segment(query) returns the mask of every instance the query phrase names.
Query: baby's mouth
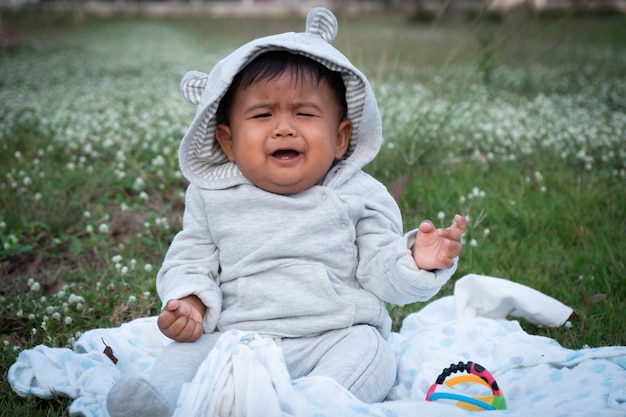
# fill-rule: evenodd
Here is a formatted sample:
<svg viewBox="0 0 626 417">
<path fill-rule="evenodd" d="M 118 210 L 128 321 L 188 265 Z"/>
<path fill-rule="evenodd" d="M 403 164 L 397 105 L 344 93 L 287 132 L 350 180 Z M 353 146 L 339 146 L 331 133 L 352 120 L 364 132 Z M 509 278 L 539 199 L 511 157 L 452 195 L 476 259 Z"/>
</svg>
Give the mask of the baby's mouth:
<svg viewBox="0 0 626 417">
<path fill-rule="evenodd" d="M 295 150 L 291 149 L 283 149 L 275 151 L 272 155 L 273 157 L 282 160 L 287 160 L 292 159 L 298 157 L 301 153 Z"/>
</svg>

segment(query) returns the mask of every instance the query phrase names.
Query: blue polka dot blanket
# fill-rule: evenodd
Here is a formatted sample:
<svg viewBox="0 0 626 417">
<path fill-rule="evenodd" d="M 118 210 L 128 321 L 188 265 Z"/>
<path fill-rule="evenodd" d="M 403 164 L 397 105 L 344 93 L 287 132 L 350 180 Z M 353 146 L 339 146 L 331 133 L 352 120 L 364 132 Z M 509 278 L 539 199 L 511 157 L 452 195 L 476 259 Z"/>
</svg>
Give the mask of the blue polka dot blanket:
<svg viewBox="0 0 626 417">
<path fill-rule="evenodd" d="M 371 404 L 361 402 L 332 380 L 319 377 L 305 377 L 292 381 L 282 359 L 281 349 L 272 340 L 249 332 L 231 331 L 224 334 L 199 368 L 194 380 L 182 388 L 175 417 L 242 416 L 352 417 L 363 416 L 397 417 L 411 416 L 448 417 L 476 415 L 455 401 L 425 401 L 426 394 L 443 370 L 453 363 L 472 361 L 485 367 L 496 380 L 506 400 L 506 410 L 483 411 L 490 416 L 582 416 L 626 416 L 626 346 L 612 346 L 574 350 L 563 348 L 555 340 L 526 333 L 516 319 L 521 318 L 541 326 L 559 326 L 566 323 L 573 310 L 558 301 L 533 289 L 507 280 L 477 275 L 467 275 L 456 282 L 454 295 L 438 299 L 406 318 L 399 332 L 392 333 L 389 340 L 398 357 L 397 382 L 383 402 Z M 147 374 L 160 350 L 169 342 L 157 329 L 155 316 L 134 320 L 117 328 L 95 329 L 84 333 L 71 349 L 40 346 L 21 352 L 8 374 L 9 383 L 18 395 L 51 398 L 55 395 L 71 397 L 70 416 L 107 417 L 105 398 L 109 389 L 120 376 L 127 373 Z M 116 364 L 103 352 L 103 339 L 118 359 Z M 477 384 L 457 384 L 454 389 L 473 390 Z"/>
</svg>

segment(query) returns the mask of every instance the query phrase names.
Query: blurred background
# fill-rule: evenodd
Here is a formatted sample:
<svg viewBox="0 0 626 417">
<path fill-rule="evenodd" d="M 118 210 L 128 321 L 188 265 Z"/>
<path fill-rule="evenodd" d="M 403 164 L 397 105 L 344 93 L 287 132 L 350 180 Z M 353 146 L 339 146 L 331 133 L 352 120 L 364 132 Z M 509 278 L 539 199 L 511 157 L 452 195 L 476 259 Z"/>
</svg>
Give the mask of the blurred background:
<svg viewBox="0 0 626 417">
<path fill-rule="evenodd" d="M 150 15 L 171 15 L 207 13 L 214 15 L 267 15 L 306 14 L 310 8 L 317 6 L 328 7 L 340 14 L 378 13 L 394 11 L 425 19 L 436 19 L 446 14 L 461 12 L 468 13 L 487 12 L 495 16 L 503 14 L 515 9 L 520 9 L 533 15 L 585 13 L 601 14 L 626 13 L 626 0 L 316 0 L 151 0 L 0 0 L 1 10 L 22 10 L 26 8 L 53 11 L 73 11 L 76 19 L 81 20 L 88 13 L 105 15 L 123 12 Z"/>
</svg>

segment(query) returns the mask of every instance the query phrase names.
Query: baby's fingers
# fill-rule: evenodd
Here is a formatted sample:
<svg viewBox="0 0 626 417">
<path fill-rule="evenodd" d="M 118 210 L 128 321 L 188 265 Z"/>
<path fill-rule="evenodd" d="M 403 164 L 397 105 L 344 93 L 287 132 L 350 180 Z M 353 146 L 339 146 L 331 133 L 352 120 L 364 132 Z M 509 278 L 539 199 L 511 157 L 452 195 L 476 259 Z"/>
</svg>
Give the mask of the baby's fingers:
<svg viewBox="0 0 626 417">
<path fill-rule="evenodd" d="M 436 229 L 430 220 L 423 220 L 420 224 L 418 230 L 423 233 L 430 233 L 434 231 Z"/>
<path fill-rule="evenodd" d="M 457 233 L 462 234 L 463 234 L 467 227 L 467 222 L 465 218 L 463 216 L 456 214 L 454 218 L 454 222 L 450 227 L 449 229 Z"/>
<path fill-rule="evenodd" d="M 202 324 L 184 315 L 178 315 L 165 311 L 158 316 L 158 325 L 163 334 L 172 339 L 180 342 L 193 341 L 197 339 L 202 333 Z"/>
<path fill-rule="evenodd" d="M 463 248 L 460 242 L 453 240 L 447 240 L 444 245 L 444 250 L 443 254 L 447 257 L 451 259 L 460 256 L 463 250 Z"/>
<path fill-rule="evenodd" d="M 179 342 L 189 342 L 194 341 L 198 339 L 202 333 L 202 324 L 182 315 L 177 321 L 171 329 L 173 334 L 171 338 Z"/>
</svg>

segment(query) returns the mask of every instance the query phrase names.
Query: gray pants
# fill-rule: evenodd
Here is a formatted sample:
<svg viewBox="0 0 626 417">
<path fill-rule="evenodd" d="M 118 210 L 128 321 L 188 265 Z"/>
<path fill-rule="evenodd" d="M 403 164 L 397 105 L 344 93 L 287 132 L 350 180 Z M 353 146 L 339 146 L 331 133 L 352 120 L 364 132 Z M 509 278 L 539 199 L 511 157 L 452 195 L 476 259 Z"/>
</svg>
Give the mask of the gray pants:
<svg viewBox="0 0 626 417">
<path fill-rule="evenodd" d="M 334 330 L 312 337 L 275 339 L 276 343 L 282 347 L 287 367 L 293 379 L 305 376 L 325 376 L 334 379 L 361 400 L 368 403 L 382 401 L 396 381 L 396 360 L 393 350 L 376 329 L 367 325 L 360 325 L 344 329 Z M 192 380 L 199 366 L 216 343 L 221 333 L 205 334 L 195 343 L 173 343 L 165 347 L 157 359 L 149 377 L 150 394 L 159 394 L 168 404 L 170 410 L 174 410 L 182 385 Z M 146 403 L 155 404 L 155 400 L 137 398 L 139 392 L 131 394 L 133 388 L 128 384 L 119 384 L 120 388 L 111 390 L 108 399 L 109 411 L 112 417 L 131 415 L 136 416 L 144 415 Z M 131 410 L 130 402 L 144 403 L 137 410 Z M 151 411 L 147 416 L 162 415 Z M 138 415 L 139 409 L 144 411 Z"/>
</svg>

